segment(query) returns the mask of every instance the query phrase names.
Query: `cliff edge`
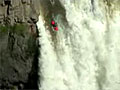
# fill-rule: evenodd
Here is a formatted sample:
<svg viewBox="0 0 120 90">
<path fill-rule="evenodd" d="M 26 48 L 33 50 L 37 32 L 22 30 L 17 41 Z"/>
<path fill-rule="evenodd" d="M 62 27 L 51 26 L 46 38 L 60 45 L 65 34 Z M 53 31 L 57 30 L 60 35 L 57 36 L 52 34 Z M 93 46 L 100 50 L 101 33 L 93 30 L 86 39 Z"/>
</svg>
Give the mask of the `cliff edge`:
<svg viewBox="0 0 120 90">
<path fill-rule="evenodd" d="M 38 46 L 37 41 L 38 33 L 36 23 L 38 20 L 39 13 L 40 7 L 39 8 L 40 2 L 39 0 L 0 0 L 0 89 L 35 89 L 33 90 L 38 89 L 37 84 L 37 72 L 38 68 L 37 66 L 38 62 L 37 58 L 39 54 L 38 53 Z"/>
</svg>

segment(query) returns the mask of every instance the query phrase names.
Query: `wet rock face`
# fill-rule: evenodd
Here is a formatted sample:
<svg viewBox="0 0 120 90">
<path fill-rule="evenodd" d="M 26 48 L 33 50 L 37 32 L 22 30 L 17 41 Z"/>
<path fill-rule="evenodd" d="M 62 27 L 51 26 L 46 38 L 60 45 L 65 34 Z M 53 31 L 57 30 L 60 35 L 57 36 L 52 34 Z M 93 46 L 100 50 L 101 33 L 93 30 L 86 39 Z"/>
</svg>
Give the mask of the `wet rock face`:
<svg viewBox="0 0 120 90">
<path fill-rule="evenodd" d="M 13 89 L 17 88 L 22 89 L 37 89 L 37 60 L 38 52 L 37 37 L 38 33 L 37 32 L 36 22 L 38 21 L 39 11 L 39 0 L 0 0 L 0 89 Z"/>
</svg>

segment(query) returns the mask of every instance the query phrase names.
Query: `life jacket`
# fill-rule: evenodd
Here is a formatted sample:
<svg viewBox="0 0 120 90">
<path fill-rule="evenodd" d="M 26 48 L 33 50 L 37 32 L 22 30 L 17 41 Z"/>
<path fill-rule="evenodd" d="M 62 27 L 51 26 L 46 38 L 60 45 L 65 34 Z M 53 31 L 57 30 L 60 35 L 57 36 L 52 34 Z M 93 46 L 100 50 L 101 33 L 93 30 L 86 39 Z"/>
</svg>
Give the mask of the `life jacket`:
<svg viewBox="0 0 120 90">
<path fill-rule="evenodd" d="M 58 27 L 54 27 L 54 30 L 58 31 Z"/>
<path fill-rule="evenodd" d="M 55 23 L 55 21 L 52 20 L 51 23 L 53 26 Z"/>
</svg>

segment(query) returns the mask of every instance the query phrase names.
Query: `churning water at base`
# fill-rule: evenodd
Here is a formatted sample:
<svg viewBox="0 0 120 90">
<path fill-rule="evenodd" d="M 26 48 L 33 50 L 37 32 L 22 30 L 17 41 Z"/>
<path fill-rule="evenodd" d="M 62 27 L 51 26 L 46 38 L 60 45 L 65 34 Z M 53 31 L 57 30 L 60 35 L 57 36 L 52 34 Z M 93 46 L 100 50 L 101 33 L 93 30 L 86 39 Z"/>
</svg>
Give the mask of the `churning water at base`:
<svg viewBox="0 0 120 90">
<path fill-rule="evenodd" d="M 61 5 L 64 9 L 65 11 L 65 21 L 63 17 L 63 13 L 55 13 L 56 20 L 58 24 L 59 30 L 58 32 L 53 32 L 50 25 L 46 25 L 45 23 L 47 22 L 49 23 L 46 19 L 45 15 L 42 13 L 46 13 L 50 11 L 48 6 L 46 10 L 47 11 L 41 10 L 41 15 L 39 16 L 39 20 L 37 24 L 39 30 L 39 34 L 40 36 L 39 41 L 41 46 L 40 50 L 39 65 L 40 69 L 39 76 L 40 74 L 39 83 L 39 89 L 42 90 L 119 90 L 120 88 L 120 10 L 119 5 L 120 1 L 118 0 L 60 0 Z M 50 0 L 45 0 L 43 4 L 46 2 L 50 3 Z M 56 1 L 54 4 L 59 0 L 54 0 L 52 1 Z M 56 7 L 56 11 L 57 9 L 59 7 Z M 47 18 L 50 19 L 52 18 Z M 65 22 L 66 24 L 63 23 Z"/>
</svg>

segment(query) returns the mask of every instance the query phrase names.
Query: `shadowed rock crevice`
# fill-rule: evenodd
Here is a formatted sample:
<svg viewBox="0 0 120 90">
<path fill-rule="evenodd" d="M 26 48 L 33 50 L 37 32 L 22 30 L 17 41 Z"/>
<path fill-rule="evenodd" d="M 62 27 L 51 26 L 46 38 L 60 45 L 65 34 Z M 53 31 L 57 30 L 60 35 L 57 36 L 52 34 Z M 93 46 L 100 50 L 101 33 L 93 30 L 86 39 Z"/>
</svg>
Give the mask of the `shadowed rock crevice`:
<svg viewBox="0 0 120 90">
<path fill-rule="evenodd" d="M 11 0 L 4 0 L 5 5 L 7 5 L 7 15 L 9 15 L 9 8 L 11 4 Z"/>
</svg>

